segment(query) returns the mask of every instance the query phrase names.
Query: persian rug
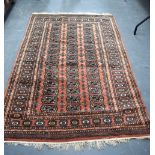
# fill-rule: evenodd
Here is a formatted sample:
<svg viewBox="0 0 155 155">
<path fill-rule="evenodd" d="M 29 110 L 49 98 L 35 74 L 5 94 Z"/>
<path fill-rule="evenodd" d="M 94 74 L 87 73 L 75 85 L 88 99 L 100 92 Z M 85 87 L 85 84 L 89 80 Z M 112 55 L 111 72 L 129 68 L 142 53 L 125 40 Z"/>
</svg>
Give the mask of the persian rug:
<svg viewBox="0 0 155 155">
<path fill-rule="evenodd" d="M 90 140 L 112 140 L 136 138 L 144 138 L 149 136 L 149 118 L 143 101 L 135 79 L 118 29 L 114 18 L 111 14 L 99 15 L 61 14 L 32 14 L 26 32 L 24 39 L 22 43 L 11 75 L 5 93 L 5 141 L 45 142 L 68 142 Z"/>
</svg>

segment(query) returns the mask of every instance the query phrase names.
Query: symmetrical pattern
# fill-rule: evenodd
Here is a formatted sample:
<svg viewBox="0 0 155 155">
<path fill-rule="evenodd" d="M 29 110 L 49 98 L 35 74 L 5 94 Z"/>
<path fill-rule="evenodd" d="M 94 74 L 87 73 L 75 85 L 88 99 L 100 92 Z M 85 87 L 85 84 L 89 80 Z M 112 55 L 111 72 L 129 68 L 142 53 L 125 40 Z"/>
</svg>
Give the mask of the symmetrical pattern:
<svg viewBox="0 0 155 155">
<path fill-rule="evenodd" d="M 146 113 L 146 109 L 143 102 L 130 67 L 126 53 L 121 40 L 120 35 L 113 16 L 111 15 L 61 15 L 33 14 L 31 18 L 22 44 L 7 88 L 5 94 L 5 140 L 49 141 L 63 141 L 102 138 L 136 137 L 149 135 L 149 119 Z"/>
</svg>

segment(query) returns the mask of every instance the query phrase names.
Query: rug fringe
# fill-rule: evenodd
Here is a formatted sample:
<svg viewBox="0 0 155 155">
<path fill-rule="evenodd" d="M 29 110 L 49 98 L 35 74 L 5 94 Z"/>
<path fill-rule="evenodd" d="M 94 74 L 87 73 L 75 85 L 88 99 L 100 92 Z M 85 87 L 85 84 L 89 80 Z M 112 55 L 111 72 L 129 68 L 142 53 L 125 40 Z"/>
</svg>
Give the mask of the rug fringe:
<svg viewBox="0 0 155 155">
<path fill-rule="evenodd" d="M 68 142 L 35 142 L 17 141 L 6 141 L 5 143 L 10 145 L 14 145 L 15 146 L 20 145 L 24 146 L 33 147 L 39 150 L 43 149 L 44 147 L 48 147 L 49 149 L 61 151 L 72 149 L 77 150 L 75 151 L 80 151 L 85 149 L 89 149 L 89 150 L 93 149 L 102 150 L 108 145 L 116 146 L 117 144 L 124 143 L 128 142 L 130 139 L 149 139 L 149 136 L 145 136 L 141 137 L 137 137 L 127 138 L 107 139 L 91 140 L 78 141 Z"/>
<path fill-rule="evenodd" d="M 64 14 L 75 15 L 113 15 L 110 13 L 100 13 L 86 12 L 34 12 L 31 14 L 47 14 L 56 15 L 54 14 L 60 15 L 64 15 L 62 14 L 66 15 Z"/>
</svg>

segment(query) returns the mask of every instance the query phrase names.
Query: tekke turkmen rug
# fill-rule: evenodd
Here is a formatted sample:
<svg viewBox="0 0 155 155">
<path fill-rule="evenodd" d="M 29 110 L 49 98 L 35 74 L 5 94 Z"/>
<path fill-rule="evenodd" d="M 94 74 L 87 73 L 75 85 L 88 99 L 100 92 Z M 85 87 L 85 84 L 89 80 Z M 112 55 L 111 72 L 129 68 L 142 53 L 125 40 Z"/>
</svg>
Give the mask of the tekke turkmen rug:
<svg viewBox="0 0 155 155">
<path fill-rule="evenodd" d="M 105 139 L 134 138 L 141 138 L 149 136 L 149 119 L 147 115 L 145 107 L 130 66 L 114 17 L 111 15 L 98 15 L 50 14 L 33 14 L 31 18 L 12 73 L 5 94 L 5 141 L 12 141 L 41 142 L 62 142 Z"/>
</svg>

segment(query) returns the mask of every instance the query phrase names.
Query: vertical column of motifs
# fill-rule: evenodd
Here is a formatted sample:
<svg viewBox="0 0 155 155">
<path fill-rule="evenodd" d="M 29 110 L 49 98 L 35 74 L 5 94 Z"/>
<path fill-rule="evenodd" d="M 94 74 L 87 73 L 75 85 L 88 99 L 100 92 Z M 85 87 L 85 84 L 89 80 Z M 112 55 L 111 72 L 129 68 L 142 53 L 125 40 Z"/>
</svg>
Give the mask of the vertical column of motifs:
<svg viewBox="0 0 155 155">
<path fill-rule="evenodd" d="M 100 80 L 101 90 L 102 91 L 103 103 L 106 111 L 110 110 L 109 109 L 108 105 L 108 101 L 106 89 L 105 85 L 106 86 L 104 78 L 104 76 L 102 68 L 103 63 L 100 56 L 100 48 L 99 50 L 97 35 L 96 28 L 95 24 L 92 24 L 94 39 L 94 43 L 96 52 L 96 56 L 98 67 L 99 76 Z"/>
<path fill-rule="evenodd" d="M 22 63 L 23 59 L 24 61 L 24 57 L 26 53 L 26 49 L 30 42 L 31 38 L 31 34 L 33 33 L 34 29 L 35 18 L 31 19 L 29 23 L 30 24 L 28 28 L 27 29 L 26 35 L 27 34 L 24 39 L 20 49 L 21 50 L 16 60 L 16 64 L 18 61 L 18 66 L 17 63 L 14 67 L 14 73 L 17 73 L 11 76 L 13 77 L 9 79 L 9 83 L 8 87 L 7 87 L 5 92 L 7 92 L 6 96 L 5 97 L 5 120 L 6 122 L 7 115 L 11 109 L 13 103 L 16 103 L 15 99 L 14 101 L 15 95 L 14 97 L 16 91 L 18 90 L 14 90 L 17 89 L 16 86 L 17 85 L 19 81 L 19 76 L 21 71 Z M 11 82 L 11 81 L 13 78 L 14 76 L 14 82 Z M 25 104 L 23 101 L 22 104 Z"/>
<path fill-rule="evenodd" d="M 67 111 L 70 112 L 79 112 L 80 108 L 80 95 L 78 75 L 79 74 L 78 61 L 78 55 L 77 35 L 77 24 L 75 23 L 68 23 L 67 32 L 68 33 L 67 36 Z"/>
<path fill-rule="evenodd" d="M 48 28 L 46 42 L 45 46 L 45 50 L 43 54 L 42 69 L 40 77 L 41 78 L 40 81 L 39 86 L 40 84 L 39 95 L 37 99 L 37 104 L 36 111 L 39 112 L 40 112 L 41 109 L 44 102 L 47 102 L 48 98 L 48 96 L 44 96 L 43 94 L 44 90 L 44 87 L 45 77 L 47 73 L 46 72 L 46 65 L 48 56 L 48 52 L 50 41 L 50 37 L 52 29 L 52 25 L 51 23 L 49 24 L 48 22 Z"/>
<path fill-rule="evenodd" d="M 41 78 L 37 80 L 40 82 L 37 84 L 37 88 L 38 88 L 41 96 L 41 100 L 40 101 L 42 104 L 38 110 L 41 110 L 42 113 L 44 113 L 44 115 L 48 115 L 52 112 L 53 113 L 57 111 L 57 105 L 58 87 L 58 67 L 59 61 L 60 43 L 59 44 L 60 39 L 60 35 L 61 25 L 53 22 L 52 25 L 50 37 L 48 38 L 49 40 L 48 50 L 46 52 L 46 49 L 43 56 L 42 54 L 43 60 L 41 64 L 40 62 L 40 70 L 41 68 L 39 75 L 43 75 L 39 77 Z"/>
<path fill-rule="evenodd" d="M 106 91 L 106 108 L 107 106 L 106 110 L 111 111 L 111 112 L 117 110 L 116 103 L 116 98 L 115 100 L 113 91 L 112 87 L 112 84 L 110 76 L 110 72 L 109 71 L 107 58 L 105 54 L 106 50 L 105 52 L 104 46 L 102 40 L 100 36 L 98 25 L 100 23 L 94 23 L 93 27 L 94 31 L 94 36 L 96 44 L 97 52 L 97 53 L 98 56 L 96 56 L 100 58 L 98 59 L 100 64 L 99 70 L 101 70 L 101 74 L 103 74 L 104 82 L 104 87 L 103 87 Z"/>
<path fill-rule="evenodd" d="M 59 44 L 60 39 L 60 35 L 61 25 L 56 22 L 54 23 L 53 21 L 52 26 L 52 30 L 50 38 L 50 42 L 49 46 L 48 55 L 46 63 L 46 72 L 44 84 L 44 90 L 43 95 L 47 97 L 47 102 L 45 97 L 45 100 L 41 100 L 45 103 L 44 104 L 41 109 L 43 113 L 44 112 L 45 112 L 44 115 L 48 113 L 46 112 L 57 112 L 57 105 L 58 87 L 58 67 L 59 61 L 60 43 Z M 48 114 L 49 116 L 49 113 Z"/>
<path fill-rule="evenodd" d="M 61 27 L 60 40 L 60 51 L 59 56 L 58 73 L 58 100 L 57 102 L 58 112 L 66 112 L 67 100 L 67 85 L 66 68 L 66 61 L 67 39 L 67 25 L 66 23 L 62 23 Z"/>
<path fill-rule="evenodd" d="M 90 99 L 91 111 L 104 111 L 106 101 L 106 94 L 104 86 L 104 81 L 103 76 L 101 72 L 101 69 L 99 68 L 101 65 L 99 58 L 98 54 L 97 56 L 98 48 L 96 48 L 96 44 L 95 39 L 96 41 L 95 35 L 94 37 L 93 27 L 92 23 L 85 23 L 83 28 L 84 40 L 84 44 L 86 61 L 87 79 L 88 88 L 89 94 Z M 103 96 L 102 94 L 103 91 Z M 102 79 L 102 83 L 101 81 Z"/>
<path fill-rule="evenodd" d="M 91 110 L 90 107 L 89 91 L 88 90 L 87 78 L 86 61 L 84 45 L 84 39 L 83 24 L 79 23 L 78 25 L 77 23 L 77 32 L 78 48 L 78 61 L 79 75 L 80 91 L 80 107 L 81 111 L 87 111 L 87 112 Z"/>
<path fill-rule="evenodd" d="M 116 85 L 117 87 L 117 88 L 121 86 L 121 87 L 125 87 L 130 90 L 129 92 L 125 91 L 122 92 L 118 94 L 118 91 L 116 91 L 117 96 L 121 97 L 120 98 L 119 100 L 121 104 L 122 107 L 123 105 L 123 108 L 133 108 L 137 107 L 138 114 L 140 118 L 142 123 L 145 124 L 144 118 L 143 118 L 141 110 L 139 107 L 141 105 L 139 105 L 137 97 L 135 91 L 134 86 L 131 79 L 130 78 L 131 74 L 130 76 L 129 66 L 128 68 L 129 63 L 128 60 L 126 62 L 125 57 L 125 53 L 124 48 L 122 45 L 121 37 L 120 39 L 119 36 L 119 31 L 117 31 L 117 29 L 114 18 L 110 18 L 110 25 L 112 25 L 108 28 L 112 29 L 112 32 L 113 36 L 110 41 L 112 42 L 115 38 L 116 45 L 115 43 L 117 51 L 118 49 L 118 57 L 120 57 L 122 61 L 123 62 L 118 61 L 117 58 L 115 61 L 117 64 L 121 66 L 121 63 L 123 64 L 122 67 L 125 70 L 121 69 L 120 68 L 120 73 L 118 70 L 117 74 L 119 74 L 123 77 L 123 75 L 127 75 L 123 78 L 127 77 L 126 78 L 124 83 L 124 81 L 121 83 Z M 137 90 L 139 89 L 136 86 Z M 102 30 L 103 32 L 103 28 L 102 26 Z M 122 46 L 122 48 L 120 47 Z"/>
<path fill-rule="evenodd" d="M 40 59 L 41 54 L 43 45 L 43 41 L 45 38 L 45 32 L 49 33 L 48 34 L 48 38 L 50 33 L 50 32 L 49 28 L 48 31 L 46 31 L 48 26 L 50 26 L 46 23 L 48 22 L 45 22 L 43 33 L 41 40 L 41 42 L 38 52 L 39 50 L 38 54 L 37 61 L 35 68 L 34 73 L 33 85 L 32 86 L 30 98 L 28 103 L 28 107 L 27 114 L 30 115 L 31 111 L 32 102 L 35 88 L 35 83 L 36 85 L 37 78 L 36 78 L 39 65 Z M 40 104 L 42 103 L 38 103 L 38 107 Z M 46 46 L 48 44 L 46 41 Z"/>
</svg>

